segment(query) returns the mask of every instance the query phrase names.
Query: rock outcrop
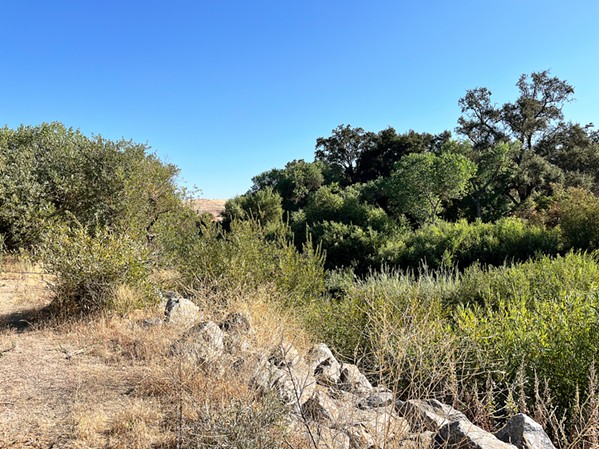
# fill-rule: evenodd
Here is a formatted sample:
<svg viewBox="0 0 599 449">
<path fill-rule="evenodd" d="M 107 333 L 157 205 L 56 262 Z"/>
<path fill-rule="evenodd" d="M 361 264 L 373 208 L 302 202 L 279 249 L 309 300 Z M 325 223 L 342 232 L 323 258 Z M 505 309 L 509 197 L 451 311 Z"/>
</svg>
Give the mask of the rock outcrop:
<svg viewBox="0 0 599 449">
<path fill-rule="evenodd" d="M 381 386 L 374 387 L 356 365 L 339 363 L 325 343 L 315 345 L 303 354 L 289 342 L 281 342 L 266 351 L 256 349 L 252 343 L 253 332 L 250 317 L 243 313 L 230 313 L 221 322 L 201 321 L 201 312 L 191 301 L 173 296 L 166 302 L 164 322 L 178 324 L 183 330 L 180 337 L 172 346 L 172 352 L 186 358 L 189 362 L 201 364 L 213 372 L 224 372 L 231 369 L 246 373 L 248 386 L 263 394 L 276 394 L 289 411 L 289 432 L 306 438 L 315 449 L 372 449 L 394 447 L 405 449 L 439 448 L 458 449 L 555 449 L 540 425 L 525 415 L 517 415 L 509 421 L 503 429 L 494 435 L 471 423 L 463 413 L 434 399 L 398 401 L 393 392 Z"/>
</svg>

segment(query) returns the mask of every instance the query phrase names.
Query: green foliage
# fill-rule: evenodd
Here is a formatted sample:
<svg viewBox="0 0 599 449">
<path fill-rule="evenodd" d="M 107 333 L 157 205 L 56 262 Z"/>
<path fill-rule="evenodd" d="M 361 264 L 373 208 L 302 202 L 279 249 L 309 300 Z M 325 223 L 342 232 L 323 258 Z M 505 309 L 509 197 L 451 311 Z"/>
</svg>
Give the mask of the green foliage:
<svg viewBox="0 0 599 449">
<path fill-rule="evenodd" d="M 458 150 L 476 164 L 476 172 L 470 180 L 470 187 L 468 195 L 473 204 L 476 218 L 485 219 L 501 216 L 505 213 L 505 207 L 499 207 L 498 198 L 503 197 L 510 171 L 513 167 L 513 163 L 510 157 L 514 150 L 512 146 L 506 143 L 486 147 L 462 144 Z"/>
<path fill-rule="evenodd" d="M 461 277 L 461 281 L 454 297 L 447 299 L 451 304 L 476 305 L 492 308 L 496 307 L 499 301 L 518 301 L 525 297 L 530 302 L 551 300 L 566 292 L 570 292 L 576 295 L 591 291 L 599 286 L 599 265 L 593 257 L 583 254 L 569 253 L 563 256 L 557 256 L 553 258 L 545 256 L 519 264 L 497 267 L 482 267 L 476 264 L 466 269 Z"/>
<path fill-rule="evenodd" d="M 318 161 L 311 163 L 307 163 L 301 159 L 287 163 L 284 169 L 273 169 L 263 173 L 253 178 L 253 185 L 251 190 L 254 192 L 265 189 L 270 188 L 277 192 L 281 195 L 283 208 L 287 211 L 295 211 L 304 206 L 310 193 L 319 189 L 323 184 L 325 180 L 324 174 L 325 168 L 323 163 Z"/>
<path fill-rule="evenodd" d="M 561 211 L 559 221 L 562 237 L 565 245 L 570 248 L 594 250 L 599 248 L 599 198 L 591 193 L 582 189 L 569 189 L 565 195 L 559 203 Z"/>
<path fill-rule="evenodd" d="M 311 196 L 305 210 L 305 216 L 308 223 L 316 223 L 326 221 L 335 221 L 347 224 L 352 224 L 363 227 L 371 227 L 377 230 L 382 230 L 393 226 L 392 221 L 382 209 L 362 201 L 362 196 L 358 185 L 342 189 L 336 184 L 332 184 L 321 188 Z"/>
<path fill-rule="evenodd" d="M 537 254 L 557 254 L 559 250 L 559 231 L 532 225 L 521 219 L 513 218 L 505 218 L 493 223 L 484 223 L 480 221 L 468 223 L 464 220 L 453 223 L 441 221 L 423 227 L 413 232 L 405 234 L 400 241 L 390 240 L 380 251 L 380 262 L 390 266 L 406 268 L 410 267 L 415 268 L 424 265 L 432 269 L 443 267 L 457 267 L 461 269 L 478 262 L 493 265 L 500 265 L 507 261 L 523 261 L 533 257 Z"/>
<path fill-rule="evenodd" d="M 143 239 L 148 238 L 153 226 L 160 216 L 181 207 L 181 194 L 173 181 L 178 171 L 173 165 L 162 164 L 155 156 L 148 154 L 146 146 L 127 141 L 112 142 L 99 136 L 89 138 L 58 123 L 53 123 L 30 127 L 23 126 L 15 130 L 6 128 L 0 129 L 0 167 L 3 175 L 0 179 L 0 231 L 6 234 L 7 245 L 11 248 L 32 246 L 39 242 L 44 229 L 49 223 L 57 221 L 68 221 L 73 215 L 82 225 L 91 227 L 100 226 L 126 232 L 134 238 Z"/>
<path fill-rule="evenodd" d="M 324 276 L 323 259 L 318 248 L 314 248 L 311 241 L 306 242 L 301 252 L 297 250 L 289 238 L 289 229 L 282 224 L 275 229 L 267 229 L 255 220 L 232 221 L 229 231 L 224 231 L 220 225 L 213 223 L 202 223 L 199 235 L 188 234 L 171 240 L 172 246 L 167 246 L 166 251 L 173 254 L 172 259 L 183 278 L 183 283 L 190 288 L 198 288 L 210 287 L 226 291 L 236 291 L 240 289 L 253 289 L 265 285 L 271 285 L 288 298 L 289 304 L 312 301 L 323 293 L 324 285 Z"/>
<path fill-rule="evenodd" d="M 438 152 L 441 147 L 450 137 L 450 133 L 446 131 L 438 135 L 426 133 L 419 133 L 412 130 L 399 135 L 394 128 L 390 127 L 375 134 L 369 132 L 369 143 L 358 156 L 356 171 L 357 178 L 362 182 L 372 181 L 382 177 L 388 177 L 392 172 L 396 163 L 404 156 L 411 153 Z"/>
<path fill-rule="evenodd" d="M 459 199 L 467 193 L 468 183 L 475 173 L 476 168 L 474 164 L 463 155 L 444 151 L 440 156 L 431 153 L 413 154 L 408 155 L 401 159 L 388 181 L 387 191 L 392 202 L 400 213 L 408 213 L 423 222 L 434 222 L 442 211 L 442 205 L 453 199 Z"/>
<path fill-rule="evenodd" d="M 264 224 L 280 221 L 282 217 L 283 213 L 281 202 L 281 196 L 270 187 L 248 193 L 228 201 L 225 205 L 224 220 L 227 224 L 235 220 L 241 220 L 254 219 L 259 221 Z"/>
<path fill-rule="evenodd" d="M 327 138 L 318 138 L 316 144 L 315 159 L 326 163 L 338 169 L 342 175 L 344 184 L 351 184 L 357 181 L 356 167 L 358 159 L 362 153 L 368 149 L 372 144 L 373 137 L 372 133 L 367 133 L 361 128 L 353 128 L 349 125 L 340 125 L 332 131 L 332 135 Z"/>
<path fill-rule="evenodd" d="M 522 392 L 532 410 L 535 404 L 535 374 L 542 386 L 547 381 L 560 414 L 573 406 L 577 389 L 583 394 L 587 392 L 589 368 L 599 354 L 599 262 L 590 255 L 571 253 L 553 258 L 546 256 L 523 263 L 493 268 L 471 267 L 464 272 L 430 271 L 386 273 L 374 274 L 362 281 L 336 275 L 336 281 L 344 295 L 321 303 L 314 313 L 323 321 L 311 320 L 312 325 L 347 359 L 363 361 L 365 368 L 395 383 L 400 394 L 410 395 L 416 390 L 429 396 L 450 397 L 458 403 L 473 395 L 484 395 L 487 381 L 491 375 L 499 410 L 518 381 L 518 376 L 523 373 Z"/>
<path fill-rule="evenodd" d="M 311 227 L 311 231 L 315 238 L 326 252 L 327 260 L 330 261 L 327 268 L 344 267 L 352 267 L 358 272 L 365 272 L 374 262 L 380 242 L 384 237 L 381 233 L 369 227 L 364 228 L 356 225 L 343 223 L 332 221 L 324 221 L 316 224 Z"/>
<path fill-rule="evenodd" d="M 546 381 L 562 409 L 567 410 L 571 405 L 577 389 L 586 390 L 590 366 L 599 354 L 599 319 L 597 313 L 599 302 L 599 265 L 595 259 L 587 255 L 571 254 L 553 259 L 546 257 L 517 266 L 483 270 L 476 268 L 467 271 L 454 296 L 458 305 L 453 316 L 455 332 L 472 351 L 471 356 L 476 366 L 499 375 L 497 379 L 507 385 L 515 380 L 519 369 L 524 368 L 530 379 L 536 374 L 542 382 Z M 533 396 L 533 383 L 527 385 L 527 395 Z"/>
<path fill-rule="evenodd" d="M 316 317 L 308 322 L 325 340 L 333 346 L 343 359 L 361 363 L 363 369 L 375 379 L 380 378 L 387 385 L 393 385 L 399 394 L 415 393 L 418 386 L 436 384 L 441 377 L 448 377 L 448 357 L 458 344 L 452 347 L 453 337 L 448 331 L 443 298 L 452 295 L 455 289 L 455 277 L 450 274 L 436 274 L 428 272 L 396 273 L 383 272 L 373 274 L 362 280 L 335 273 L 331 277 L 329 290 L 337 289 L 342 292 L 342 296 L 315 304 L 312 314 Z M 435 393 L 434 388 L 425 392 L 431 395 Z"/>
<path fill-rule="evenodd" d="M 327 267 L 354 267 L 359 271 L 363 271 L 372 264 L 378 248 L 381 244 L 382 239 L 386 238 L 397 226 L 382 209 L 362 201 L 362 196 L 358 185 L 342 189 L 336 184 L 321 187 L 321 188 L 310 197 L 305 210 L 292 216 L 294 228 L 297 234 L 305 231 L 307 225 L 316 242 L 321 245 L 327 256 Z"/>
<path fill-rule="evenodd" d="M 556 131 L 545 136 L 538 144 L 538 153 L 552 164 L 560 168 L 564 173 L 566 187 L 579 187 L 598 192 L 599 174 L 599 145 L 597 133 L 592 131 L 592 125 L 582 126 L 578 124 L 566 123 L 558 127 Z"/>
<path fill-rule="evenodd" d="M 459 118 L 457 131 L 469 139 L 477 152 L 486 152 L 504 142 L 510 142 L 514 150 L 510 155 L 512 166 L 508 177 L 502 180 L 498 193 L 508 198 L 514 207 L 519 207 L 535 194 L 551 192 L 551 183 L 563 182 L 563 171 L 555 165 L 558 159 L 552 156 L 556 153 L 560 153 L 562 149 L 570 147 L 573 141 L 581 142 L 580 136 L 568 132 L 574 127 L 563 123 L 562 107 L 573 98 L 574 88 L 564 81 L 550 75 L 548 70 L 521 76 L 516 85 L 520 93 L 517 99 L 500 107 L 493 104 L 490 91 L 486 88 L 477 88 L 469 91 L 459 102 L 463 115 Z"/>
<path fill-rule="evenodd" d="M 126 286 L 134 289 L 141 300 L 140 306 L 153 299 L 154 293 L 149 277 L 151 270 L 150 255 L 145 246 L 126 234 L 116 232 L 104 227 L 89 229 L 78 223 L 68 226 L 61 223 L 48 229 L 42 244 L 37 247 L 37 254 L 47 271 L 57 276 L 55 305 L 60 313 L 84 312 L 108 308 L 115 305 L 111 302 L 118 287 Z"/>
</svg>

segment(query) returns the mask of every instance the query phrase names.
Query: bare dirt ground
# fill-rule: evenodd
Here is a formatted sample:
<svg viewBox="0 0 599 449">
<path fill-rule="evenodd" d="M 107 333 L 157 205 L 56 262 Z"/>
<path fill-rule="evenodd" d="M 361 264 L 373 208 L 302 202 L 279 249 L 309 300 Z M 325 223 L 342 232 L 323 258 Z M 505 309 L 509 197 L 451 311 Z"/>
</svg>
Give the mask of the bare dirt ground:
<svg viewBox="0 0 599 449">
<path fill-rule="evenodd" d="M 0 274 L 0 448 L 78 448 L 101 447 L 138 447 L 134 445 L 114 441 L 115 425 L 126 414 L 137 399 L 131 395 L 147 374 L 148 368 L 142 364 L 114 356 L 120 339 L 96 324 L 95 329 L 84 330 L 80 324 L 70 328 L 46 322 L 39 315 L 39 311 L 48 303 L 50 296 L 47 280 L 40 272 L 23 272 L 23 266 L 8 263 Z"/>
<path fill-rule="evenodd" d="M 0 448 L 77 449 L 104 448 L 151 449 L 173 449 L 177 447 L 197 447 L 197 438 L 203 438 L 205 426 L 210 435 L 244 438 L 239 429 L 254 423 L 254 417 L 271 416 L 271 412 L 260 414 L 264 407 L 259 396 L 246 386 L 252 367 L 242 376 L 233 362 L 229 371 L 211 370 L 211 366 L 187 360 L 184 353 L 178 355 L 171 350 L 181 333 L 179 326 L 147 323 L 164 315 L 164 309 L 157 306 L 120 314 L 115 312 L 60 321 L 43 310 L 51 302 L 53 278 L 25 262 L 10 257 L 0 268 Z M 271 291 L 252 292 L 252 301 L 245 295 L 229 297 L 230 305 L 221 310 L 210 310 L 210 306 L 219 302 L 210 295 L 197 304 L 217 322 L 231 310 L 249 312 L 254 323 L 253 344 L 267 351 L 284 340 L 291 341 L 299 348 L 305 348 L 309 339 L 301 330 L 300 325 L 270 301 Z M 274 432 L 271 424 L 265 424 L 260 432 Z M 293 447 L 307 447 L 300 438 Z M 247 416 L 250 421 L 235 421 Z"/>
<path fill-rule="evenodd" d="M 210 213 L 217 220 L 219 220 L 222 212 L 224 211 L 224 206 L 227 200 L 217 199 L 195 199 L 191 201 L 192 207 L 198 214 L 206 213 Z"/>
</svg>

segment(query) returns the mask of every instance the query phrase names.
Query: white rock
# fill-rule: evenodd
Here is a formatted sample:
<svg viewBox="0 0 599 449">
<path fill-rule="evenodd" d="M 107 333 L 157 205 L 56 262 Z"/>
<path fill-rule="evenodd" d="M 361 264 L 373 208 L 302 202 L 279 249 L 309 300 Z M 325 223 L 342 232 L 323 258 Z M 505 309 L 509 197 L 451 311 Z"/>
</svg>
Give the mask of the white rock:
<svg viewBox="0 0 599 449">
<path fill-rule="evenodd" d="M 458 420 L 447 424 L 440 428 L 435 438 L 435 443 L 441 447 L 446 447 L 464 449 L 517 449 L 514 445 L 503 442 L 490 433 L 485 431 L 479 427 L 466 420 Z"/>
<path fill-rule="evenodd" d="M 167 300 L 165 308 L 165 323 L 181 327 L 183 329 L 187 329 L 195 324 L 195 322 L 201 319 L 201 314 L 198 306 L 188 299 L 176 296 L 172 296 Z"/>
<path fill-rule="evenodd" d="M 364 374 L 362 374 L 357 366 L 352 364 L 342 364 L 340 368 L 340 387 L 341 389 L 355 393 L 366 393 L 372 390 L 372 386 Z"/>
<path fill-rule="evenodd" d="M 340 372 L 341 366 L 325 343 L 321 343 L 312 347 L 308 353 L 306 359 L 314 374 L 318 382 L 324 385 L 336 385 L 340 380 Z"/>
<path fill-rule="evenodd" d="M 448 405 L 442 403 L 434 399 L 429 399 L 425 400 L 409 400 L 405 402 L 397 401 L 397 409 L 400 415 L 406 418 L 410 423 L 414 429 L 424 429 L 432 431 L 436 431 L 446 424 L 458 421 L 468 421 L 465 415 Z"/>
<path fill-rule="evenodd" d="M 544 430 L 541 425 L 525 414 L 517 414 L 509 420 L 506 424 L 500 431 L 496 433 L 496 437 L 502 441 L 513 444 L 520 449 L 555 449 L 555 447 Z"/>
</svg>

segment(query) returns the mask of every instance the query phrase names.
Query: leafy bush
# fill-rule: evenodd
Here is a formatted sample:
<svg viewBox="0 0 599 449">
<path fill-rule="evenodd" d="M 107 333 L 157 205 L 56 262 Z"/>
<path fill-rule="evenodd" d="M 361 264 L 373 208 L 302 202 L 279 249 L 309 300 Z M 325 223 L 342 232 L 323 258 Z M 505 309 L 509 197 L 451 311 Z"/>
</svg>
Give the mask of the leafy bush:
<svg viewBox="0 0 599 449">
<path fill-rule="evenodd" d="M 446 298 L 450 305 L 475 305 L 492 308 L 496 308 L 501 301 L 519 301 L 524 298 L 531 302 L 548 301 L 555 299 L 566 292 L 576 295 L 585 294 L 599 287 L 599 266 L 595 258 L 589 255 L 576 253 L 569 253 L 563 256 L 550 257 L 546 256 L 520 264 L 509 265 L 500 267 L 483 267 L 475 265 L 464 270 L 454 296 Z"/>
<path fill-rule="evenodd" d="M 153 299 L 154 292 L 149 277 L 151 268 L 149 254 L 146 248 L 126 234 L 115 232 L 106 228 L 87 228 L 79 224 L 70 226 L 58 225 L 49 230 L 43 242 L 37 249 L 38 256 L 47 271 L 57 276 L 57 283 L 55 287 L 56 299 L 54 304 L 59 312 L 68 314 L 77 312 L 119 307 L 114 301 L 116 289 L 125 286 L 134 289 L 141 303 L 132 306 L 140 306 Z"/>
<path fill-rule="evenodd" d="M 590 192 L 583 189 L 569 189 L 560 203 L 560 215 L 559 222 L 561 229 L 561 233 L 564 243 L 567 247 L 585 250 L 599 249 L 599 198 Z"/>
<path fill-rule="evenodd" d="M 254 220 L 232 221 L 228 232 L 216 223 L 201 223 L 199 233 L 189 234 L 177 241 L 173 240 L 174 245 L 167 248 L 167 252 L 171 252 L 175 267 L 182 275 L 183 284 L 191 288 L 213 287 L 224 291 L 251 288 L 271 284 L 282 293 L 286 294 L 290 303 L 304 302 L 312 300 L 320 296 L 324 289 L 324 262 L 319 249 L 314 248 L 310 239 L 299 252 L 289 237 L 290 233 L 289 227 L 281 223 L 276 227 L 266 227 Z"/>
<path fill-rule="evenodd" d="M 543 382 L 547 382 L 562 411 L 570 409 L 577 390 L 587 394 L 588 374 L 592 363 L 599 355 L 599 318 L 597 311 L 599 304 L 599 262 L 589 255 L 573 254 L 553 259 L 546 257 L 520 265 L 483 270 L 479 268 L 468 269 L 455 293 L 457 306 L 454 316 L 456 334 L 473 349 L 472 358 L 488 372 L 502 373 L 497 380 L 507 384 L 514 382 L 519 369 L 524 369 L 530 380 L 536 375 Z M 527 386 L 526 391 L 529 396 L 534 396 L 532 381 Z"/>
<path fill-rule="evenodd" d="M 342 290 L 342 296 L 316 303 L 312 311 L 314 318 L 309 320 L 309 325 L 345 359 L 360 363 L 365 372 L 370 373 L 372 379 L 382 379 L 386 385 L 395 387 L 400 395 L 407 397 L 418 397 L 426 391 L 430 396 L 443 389 L 441 380 L 449 377 L 449 358 L 458 346 L 447 327 L 447 314 L 444 308 L 443 298 L 451 295 L 455 289 L 456 277 L 449 273 L 394 273 L 385 272 L 373 274 L 365 279 L 352 278 L 347 275 L 334 274 L 335 284 L 328 288 Z"/>
<path fill-rule="evenodd" d="M 182 192 L 176 187 L 174 179 L 178 172 L 175 166 L 163 163 L 150 153 L 146 146 L 127 141 L 114 142 L 98 136 L 89 138 L 58 123 L 53 123 L 30 127 L 22 126 L 15 130 L 0 128 L 0 167 L 3 175 L 0 179 L 0 233 L 5 233 L 7 245 L 11 248 L 31 247 L 38 243 L 45 229 L 52 222 L 60 221 L 67 222 L 72 215 L 85 226 L 93 227 L 98 226 L 121 230 L 136 238 L 145 239 L 160 216 L 181 206 Z"/>
<path fill-rule="evenodd" d="M 337 184 L 322 187 L 310 196 L 306 208 L 292 214 L 292 225 L 297 241 L 301 240 L 308 229 L 326 254 L 327 268 L 354 267 L 357 271 L 362 273 L 368 270 L 375 262 L 375 257 L 382 242 L 397 229 L 397 225 L 381 208 L 362 202 L 360 189 L 356 187 L 342 189 Z"/>
<path fill-rule="evenodd" d="M 280 221 L 283 214 L 281 202 L 281 196 L 270 187 L 236 197 L 225 204 L 224 221 L 227 225 L 234 220 L 242 220 L 252 219 L 257 220 L 263 224 Z"/>
<path fill-rule="evenodd" d="M 365 228 L 370 227 L 378 231 L 393 227 L 393 222 L 382 209 L 362 201 L 360 189 L 354 186 L 342 189 L 337 184 L 333 184 L 322 187 L 309 197 L 308 203 L 305 209 L 305 218 L 309 225 L 316 223 L 328 221 L 332 221 L 347 224 L 351 224 Z"/>
<path fill-rule="evenodd" d="M 468 191 L 469 181 L 476 172 L 476 165 L 463 155 L 444 150 L 439 156 L 432 153 L 415 153 L 404 156 L 395 166 L 395 170 L 387 181 L 387 191 L 392 203 L 400 213 L 411 215 L 422 223 L 429 222 L 435 222 L 449 200 L 463 198 Z"/>
<path fill-rule="evenodd" d="M 282 206 L 285 211 L 295 211 L 305 206 L 309 194 L 319 189 L 324 182 L 324 176 L 323 172 L 325 168 L 323 163 L 318 161 L 311 163 L 307 163 L 302 160 L 295 160 L 286 164 L 285 169 L 273 169 L 260 174 L 252 179 L 253 183 L 251 191 L 256 192 L 264 189 L 271 188 L 282 196 Z"/>
<path fill-rule="evenodd" d="M 383 377 L 388 385 L 395 385 L 400 395 L 434 396 L 458 405 L 474 417 L 477 399 L 492 395 L 494 419 L 504 417 L 514 396 L 519 396 L 521 411 L 547 405 L 537 392 L 544 384 L 553 402 L 551 413 L 560 418 L 575 419 L 572 414 L 577 390 L 583 399 L 591 394 L 588 377 L 594 361 L 599 357 L 599 262 L 592 255 L 572 253 L 554 258 L 546 256 L 523 263 L 496 267 L 473 266 L 462 272 L 433 271 L 384 273 L 374 274 L 363 280 L 348 281 L 347 277 L 336 277 L 344 295 L 320 303 L 314 310 L 310 324 L 345 358 L 363 364 L 364 370 Z"/>
<path fill-rule="evenodd" d="M 366 272 L 369 267 L 373 264 L 373 260 L 377 253 L 380 242 L 383 237 L 378 231 L 374 230 L 370 227 L 365 228 L 351 224 L 347 224 L 331 221 L 325 221 L 316 224 L 311 228 L 311 232 L 326 253 L 327 263 L 327 268 L 333 268 L 352 267 L 358 273 Z"/>
<path fill-rule="evenodd" d="M 506 261 L 519 261 L 526 260 L 538 254 L 557 254 L 559 249 L 559 231 L 529 224 L 523 220 L 515 218 L 505 218 L 493 223 L 484 223 L 480 221 L 468 223 L 464 220 L 455 223 L 441 222 L 423 227 L 405 236 L 402 242 L 383 246 L 380 255 L 380 261 L 391 266 L 406 268 L 417 268 L 423 264 L 432 269 L 455 266 L 463 268 L 477 262 L 498 266 Z"/>
</svg>

